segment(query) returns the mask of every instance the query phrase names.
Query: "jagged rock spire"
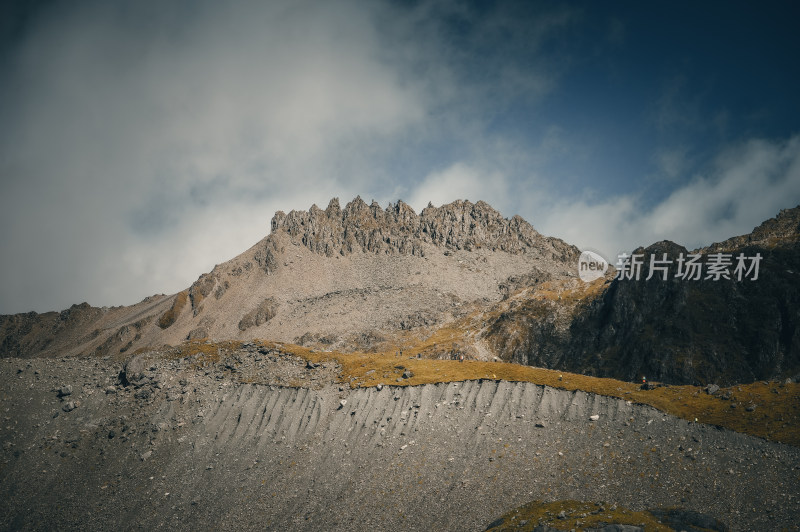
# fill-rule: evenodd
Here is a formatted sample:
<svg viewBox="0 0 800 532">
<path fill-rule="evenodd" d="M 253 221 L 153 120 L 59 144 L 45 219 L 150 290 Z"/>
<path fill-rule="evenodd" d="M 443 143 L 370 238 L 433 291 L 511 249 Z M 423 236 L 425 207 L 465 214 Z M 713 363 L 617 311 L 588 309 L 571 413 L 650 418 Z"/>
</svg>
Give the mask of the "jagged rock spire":
<svg viewBox="0 0 800 532">
<path fill-rule="evenodd" d="M 382 209 L 374 199 L 369 205 L 358 195 L 341 210 L 338 198 L 333 198 L 325 212 L 314 205 L 307 211 L 292 211 L 287 215 L 280 211 L 276 213 L 272 221 L 272 233 L 283 232 L 313 251 L 327 255 L 352 253 L 356 251 L 391 254 L 395 253 L 423 255 L 423 242 L 453 250 L 472 250 L 480 248 L 513 253 L 539 252 L 561 258 L 572 253 L 573 248 L 556 239 L 545 238 L 519 216 L 506 219 L 484 201 L 473 202 L 458 200 L 437 208 L 430 204 L 419 215 L 407 204 L 401 200 Z"/>
</svg>

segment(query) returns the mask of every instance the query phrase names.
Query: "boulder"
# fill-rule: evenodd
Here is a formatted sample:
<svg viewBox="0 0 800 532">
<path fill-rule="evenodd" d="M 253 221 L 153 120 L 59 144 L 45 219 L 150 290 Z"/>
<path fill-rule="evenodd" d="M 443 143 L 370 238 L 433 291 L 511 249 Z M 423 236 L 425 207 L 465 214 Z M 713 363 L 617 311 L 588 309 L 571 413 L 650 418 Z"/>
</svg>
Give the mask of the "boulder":
<svg viewBox="0 0 800 532">
<path fill-rule="evenodd" d="M 132 385 L 137 385 L 146 380 L 146 376 L 145 372 L 147 368 L 147 361 L 144 353 L 133 356 L 127 360 L 120 375 L 120 380 L 124 386 Z"/>
</svg>

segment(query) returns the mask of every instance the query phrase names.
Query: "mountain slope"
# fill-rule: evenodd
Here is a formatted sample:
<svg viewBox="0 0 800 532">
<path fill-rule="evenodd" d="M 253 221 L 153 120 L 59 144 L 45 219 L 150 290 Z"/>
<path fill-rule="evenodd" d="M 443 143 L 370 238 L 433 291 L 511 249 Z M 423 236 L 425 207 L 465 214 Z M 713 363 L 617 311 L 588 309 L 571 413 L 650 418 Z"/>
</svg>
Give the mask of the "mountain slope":
<svg viewBox="0 0 800 532">
<path fill-rule="evenodd" d="M 419 332 L 424 337 L 438 326 L 502 298 L 510 280 L 522 276 L 534 282 L 568 277 L 579 251 L 557 239 L 544 237 L 518 216 L 507 220 L 483 202 L 458 201 L 438 208 L 428 207 L 418 215 L 402 201 L 382 209 L 374 202 L 369 206 L 358 197 L 341 209 L 335 198 L 325 211 L 313 206 L 307 211 L 278 212 L 272 220 L 272 233 L 244 253 L 204 274 L 186 290 L 170 297 L 156 296 L 130 308 L 98 309 L 83 304 L 63 313 L 13 315 L 0 318 L 3 356 L 114 354 L 162 344 L 175 344 L 188 339 L 209 338 L 213 340 L 263 338 L 286 342 L 311 343 L 343 349 L 368 348 L 390 344 L 398 337 Z"/>
<path fill-rule="evenodd" d="M 713 382 L 724 385 L 780 377 L 796 377 L 800 370 L 800 207 L 783 211 L 775 218 L 765 222 L 750 234 L 738 237 L 692 252 L 672 242 L 664 241 L 634 252 L 643 256 L 643 263 L 648 266 L 652 255 L 656 260 L 698 254 L 704 268 L 700 280 L 676 278 L 677 264 L 670 265 L 668 280 L 663 280 L 657 275 L 647 281 L 644 269 L 640 280 L 598 280 L 594 292 L 572 308 L 567 302 L 556 306 L 544 319 L 535 298 L 524 296 L 519 305 L 496 318 L 483 336 L 504 358 L 522 363 L 629 380 L 639 380 L 643 377 L 670 383 L 703 384 Z M 761 256 L 757 279 L 743 277 L 740 281 L 733 272 L 738 254 L 748 257 Z M 707 278 L 709 264 L 717 253 L 729 254 L 732 261 L 730 279 Z M 560 326 L 554 325 L 553 317 L 564 313 Z"/>
<path fill-rule="evenodd" d="M 744 235 L 692 252 L 667 240 L 635 251 L 645 265 L 640 279 L 614 279 L 612 274 L 587 284 L 577 278 L 578 249 L 557 239 L 544 237 L 518 216 L 507 220 L 485 203 L 456 202 L 437 208 L 430 206 L 418 214 L 401 201 L 384 209 L 356 198 L 342 209 L 335 198 L 324 211 L 313 205 L 308 211 L 276 212 L 269 235 L 244 253 L 206 273 L 184 291 L 172 296 L 153 296 L 134 306 L 98 309 L 82 303 L 60 313 L 0 316 L 0 356 L 55 356 L 87 354 L 122 356 L 137 350 L 205 338 L 216 341 L 261 338 L 324 349 L 405 352 L 429 358 L 497 359 L 637 382 L 643 377 L 674 384 L 734 383 L 800 375 L 800 207 L 786 210 Z M 705 273 L 697 280 L 676 277 L 679 257 L 698 256 Z M 738 255 L 761 258 L 757 280 L 752 270 L 739 281 L 734 269 Z M 711 263 L 722 252 L 732 261 L 728 278 L 706 278 Z M 651 257 L 659 261 L 666 256 L 670 261 L 667 279 L 645 279 Z"/>
</svg>

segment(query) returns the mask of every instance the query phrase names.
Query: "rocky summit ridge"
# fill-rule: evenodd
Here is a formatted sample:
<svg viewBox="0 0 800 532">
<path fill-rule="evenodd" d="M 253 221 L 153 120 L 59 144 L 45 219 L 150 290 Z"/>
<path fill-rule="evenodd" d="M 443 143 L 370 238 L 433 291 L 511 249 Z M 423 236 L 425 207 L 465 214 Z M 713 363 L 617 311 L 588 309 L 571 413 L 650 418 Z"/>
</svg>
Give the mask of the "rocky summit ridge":
<svg viewBox="0 0 800 532">
<path fill-rule="evenodd" d="M 279 210 L 273 218 L 271 225 L 273 233 L 283 231 L 313 251 L 331 256 L 337 253 L 343 255 L 359 251 L 365 252 L 410 254 L 424 256 L 424 242 L 447 249 L 472 251 L 480 248 L 511 253 L 532 253 L 549 254 L 556 260 L 572 259 L 575 248 L 558 239 L 544 237 L 517 214 L 508 220 L 482 200 L 476 203 L 460 200 L 437 208 L 430 204 L 419 215 L 408 205 L 401 200 L 383 210 L 375 200 L 369 206 L 358 196 L 341 210 L 338 198 L 332 199 L 325 211 L 314 205 L 307 211 L 291 211 L 288 215 Z"/>
<path fill-rule="evenodd" d="M 776 217 L 768 219 L 758 226 L 749 234 L 733 237 L 707 247 L 702 251 L 711 252 L 720 252 L 732 249 L 740 249 L 750 246 L 757 246 L 773 248 L 790 246 L 797 243 L 800 239 L 800 206 L 788 209 L 781 209 Z"/>
<path fill-rule="evenodd" d="M 96 308 L 83 303 L 61 312 L 0 316 L 0 356 L 128 355 L 134 351 L 192 340 L 247 340 L 258 338 L 302 345 L 322 350 L 408 352 L 427 358 L 493 359 L 635 381 L 645 376 L 674 384 L 731 383 L 800 376 L 800 246 L 800 207 L 784 210 L 749 233 L 694 251 L 705 263 L 713 253 L 743 253 L 762 256 L 760 280 L 753 282 L 730 279 L 683 279 L 624 281 L 608 276 L 587 284 L 577 278 L 578 249 L 558 239 L 542 235 L 518 215 L 507 219 L 485 202 L 456 201 L 439 207 L 430 205 L 418 214 L 402 200 L 383 207 L 357 198 L 342 207 L 335 197 L 324 210 L 313 204 L 308 211 L 277 212 L 272 219 L 270 234 L 240 255 L 202 275 L 186 289 L 172 296 L 156 295 L 130 307 Z M 689 254 L 683 246 L 665 240 L 637 251 L 648 261 L 651 256 Z"/>
</svg>

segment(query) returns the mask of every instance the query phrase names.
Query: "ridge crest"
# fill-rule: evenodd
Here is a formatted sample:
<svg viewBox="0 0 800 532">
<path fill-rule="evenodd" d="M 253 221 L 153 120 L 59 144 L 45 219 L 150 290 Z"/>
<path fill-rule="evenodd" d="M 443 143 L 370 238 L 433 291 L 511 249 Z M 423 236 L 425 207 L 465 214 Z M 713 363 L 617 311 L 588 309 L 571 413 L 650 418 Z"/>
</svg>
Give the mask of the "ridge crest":
<svg viewBox="0 0 800 532">
<path fill-rule="evenodd" d="M 293 210 L 287 214 L 277 211 L 271 222 L 272 234 L 284 232 L 294 241 L 300 243 L 312 251 L 329 256 L 350 254 L 358 251 L 374 253 L 424 255 L 424 243 L 453 251 L 462 250 L 470 251 L 481 248 L 515 254 L 558 249 L 560 255 L 572 247 L 557 239 L 545 238 L 517 214 L 508 220 L 484 201 L 473 203 L 467 200 L 459 200 L 437 207 L 430 204 L 418 214 L 406 203 L 400 200 L 383 208 L 374 199 L 369 205 L 358 195 L 342 209 L 337 198 L 332 198 L 324 211 L 314 204 L 306 211 Z"/>
</svg>

